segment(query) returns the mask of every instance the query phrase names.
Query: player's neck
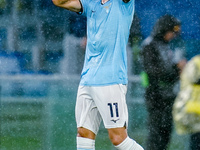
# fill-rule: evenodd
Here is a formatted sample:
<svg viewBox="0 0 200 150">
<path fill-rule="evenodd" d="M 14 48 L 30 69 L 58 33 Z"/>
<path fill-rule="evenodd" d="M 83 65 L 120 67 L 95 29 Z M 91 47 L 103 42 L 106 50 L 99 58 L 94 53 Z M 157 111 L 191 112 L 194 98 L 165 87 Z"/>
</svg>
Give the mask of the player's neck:
<svg viewBox="0 0 200 150">
<path fill-rule="evenodd" d="M 102 5 L 109 1 L 110 0 L 101 0 L 101 3 Z"/>
</svg>

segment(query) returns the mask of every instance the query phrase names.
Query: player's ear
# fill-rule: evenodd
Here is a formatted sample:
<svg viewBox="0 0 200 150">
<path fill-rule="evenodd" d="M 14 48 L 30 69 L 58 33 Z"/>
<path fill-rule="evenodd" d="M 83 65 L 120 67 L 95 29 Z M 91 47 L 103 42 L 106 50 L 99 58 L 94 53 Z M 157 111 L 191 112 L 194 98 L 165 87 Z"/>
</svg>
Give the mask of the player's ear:
<svg viewBox="0 0 200 150">
<path fill-rule="evenodd" d="M 127 3 L 131 0 L 123 0 L 124 3 Z"/>
</svg>

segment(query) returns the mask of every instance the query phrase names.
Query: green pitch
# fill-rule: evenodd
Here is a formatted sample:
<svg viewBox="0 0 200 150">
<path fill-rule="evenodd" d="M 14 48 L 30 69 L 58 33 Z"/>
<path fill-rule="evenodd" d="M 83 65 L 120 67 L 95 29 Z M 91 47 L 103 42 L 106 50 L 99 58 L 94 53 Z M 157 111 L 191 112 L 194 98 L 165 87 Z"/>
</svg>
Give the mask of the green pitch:
<svg viewBox="0 0 200 150">
<path fill-rule="evenodd" d="M 48 95 L 43 97 L 26 97 L 22 96 L 14 97 L 1 97 L 1 115 L 0 146 L 0 150 L 48 150 L 76 150 L 76 129 L 75 116 L 74 112 L 76 95 L 77 88 L 77 84 L 73 85 L 53 84 L 48 88 Z M 128 94 L 128 99 L 127 99 L 129 111 L 129 136 L 133 138 L 142 145 L 145 146 L 145 141 L 147 133 L 146 122 L 146 117 L 147 115 L 144 103 L 139 103 L 134 101 L 136 94 L 132 93 L 133 94 Z M 104 128 L 102 124 L 97 136 L 96 145 L 96 150 L 114 150 L 114 148 L 109 140 L 107 132 Z M 186 150 L 188 145 L 188 136 L 178 136 L 174 131 L 173 135 L 169 150 Z"/>
</svg>

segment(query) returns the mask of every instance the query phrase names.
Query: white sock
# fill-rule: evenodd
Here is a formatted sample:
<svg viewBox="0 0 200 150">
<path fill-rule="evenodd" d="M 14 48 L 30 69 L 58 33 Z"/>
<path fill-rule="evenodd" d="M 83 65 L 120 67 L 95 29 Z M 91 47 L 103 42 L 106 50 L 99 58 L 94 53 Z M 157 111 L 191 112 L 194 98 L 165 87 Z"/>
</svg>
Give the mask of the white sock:
<svg viewBox="0 0 200 150">
<path fill-rule="evenodd" d="M 95 150 L 95 140 L 89 139 L 90 138 L 77 137 L 77 150 Z"/>
<path fill-rule="evenodd" d="M 123 142 L 116 146 L 115 146 L 117 150 L 144 150 L 141 146 L 132 139 L 128 137 L 123 141 Z"/>
</svg>

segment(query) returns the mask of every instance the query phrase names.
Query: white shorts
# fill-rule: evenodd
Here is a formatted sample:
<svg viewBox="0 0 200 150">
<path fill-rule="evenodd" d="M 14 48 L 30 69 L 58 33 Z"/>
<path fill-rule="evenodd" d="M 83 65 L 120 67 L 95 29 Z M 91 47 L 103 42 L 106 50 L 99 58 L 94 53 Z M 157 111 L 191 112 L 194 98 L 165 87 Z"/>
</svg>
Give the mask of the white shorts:
<svg viewBox="0 0 200 150">
<path fill-rule="evenodd" d="M 103 118 L 104 125 L 106 129 L 114 128 L 123 127 L 128 125 L 128 112 L 127 108 L 126 99 L 127 85 L 118 84 L 117 85 L 101 86 L 93 87 L 95 86 L 79 86 L 78 91 L 75 111 L 76 117 L 77 127 L 83 127 L 90 130 L 96 134 L 98 133 L 99 127 L 102 120 Z"/>
</svg>

